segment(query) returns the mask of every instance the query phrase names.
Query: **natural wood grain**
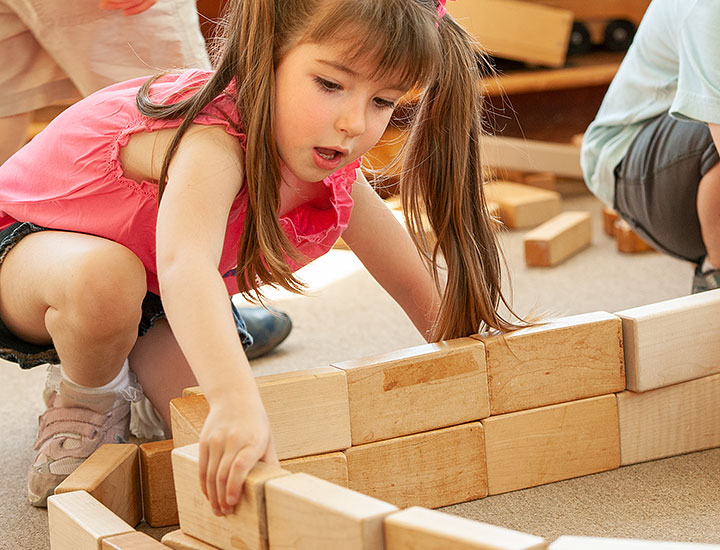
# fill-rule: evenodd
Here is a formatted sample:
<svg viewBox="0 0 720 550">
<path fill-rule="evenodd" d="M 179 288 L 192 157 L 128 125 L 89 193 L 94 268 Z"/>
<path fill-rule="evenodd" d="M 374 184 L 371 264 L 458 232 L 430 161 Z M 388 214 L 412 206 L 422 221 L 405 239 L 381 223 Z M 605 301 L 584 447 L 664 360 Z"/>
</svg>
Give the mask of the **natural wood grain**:
<svg viewBox="0 0 720 550">
<path fill-rule="evenodd" d="M 527 233 L 524 238 L 525 261 L 528 266 L 548 267 L 556 265 L 590 245 L 592 240 L 591 216 L 589 212 L 567 211 L 556 216 Z"/>
<path fill-rule="evenodd" d="M 178 524 L 178 517 L 174 483 L 172 469 L 171 452 L 173 448 L 173 440 L 166 440 L 146 443 L 139 446 L 144 518 L 150 527 L 164 527 Z"/>
<path fill-rule="evenodd" d="M 159 541 L 144 533 L 136 530 L 135 532 L 127 533 L 106 538 L 102 540 L 102 550 L 167 550 L 167 547 Z"/>
<path fill-rule="evenodd" d="M 621 218 L 618 218 L 614 223 L 614 233 L 618 251 L 626 253 L 632 253 L 652 251 L 655 250 L 632 230 L 631 226 Z"/>
<path fill-rule="evenodd" d="M 341 452 L 335 452 L 320 455 L 316 455 L 285 460 L 281 461 L 281 467 L 286 470 L 293 473 L 306 473 L 333 483 L 346 487 L 348 486 L 348 469 L 347 460 L 345 454 Z"/>
<path fill-rule="evenodd" d="M 561 204 L 561 197 L 559 193 L 522 184 L 502 181 L 487 183 L 484 188 L 486 199 L 499 205 L 499 216 L 502 222 L 509 228 L 527 228 L 536 226 L 552 218 L 560 212 Z"/>
<path fill-rule="evenodd" d="M 161 540 L 164 545 L 175 550 L 217 550 L 217 547 L 211 545 L 185 534 L 180 529 L 165 534 Z"/>
</svg>

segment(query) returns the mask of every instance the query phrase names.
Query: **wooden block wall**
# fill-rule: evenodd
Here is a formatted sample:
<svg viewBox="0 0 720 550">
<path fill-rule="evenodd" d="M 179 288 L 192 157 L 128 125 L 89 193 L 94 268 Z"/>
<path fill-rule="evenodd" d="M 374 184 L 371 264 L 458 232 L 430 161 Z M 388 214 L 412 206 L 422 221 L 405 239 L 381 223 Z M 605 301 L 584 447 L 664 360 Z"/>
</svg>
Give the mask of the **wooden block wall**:
<svg viewBox="0 0 720 550">
<path fill-rule="evenodd" d="M 179 528 L 178 530 L 172 531 L 164 535 L 161 540 L 164 545 L 175 550 L 217 550 L 217 547 L 211 545 L 183 533 Z"/>
<path fill-rule="evenodd" d="M 348 468 L 346 455 L 342 452 L 335 452 L 320 455 L 316 455 L 291 459 L 281 461 L 281 467 L 286 470 L 292 473 L 306 473 L 344 487 L 348 487 Z"/>
<path fill-rule="evenodd" d="M 146 443 L 139 446 L 143 508 L 144 520 L 152 527 L 164 527 L 179 524 L 174 483 L 172 469 L 171 452 L 173 448 L 173 440 L 166 440 Z"/>
<path fill-rule="evenodd" d="M 493 182 L 485 185 L 484 189 L 487 200 L 499 204 L 499 219 L 509 228 L 525 228 L 537 226 L 559 214 L 561 207 L 561 197 L 559 193 L 538 188 L 527 185 L 509 182 Z"/>
<path fill-rule="evenodd" d="M 143 532 L 135 531 L 133 532 L 113 536 L 103 539 L 101 547 L 102 550 L 167 550 L 167 547 L 157 540 Z"/>
<path fill-rule="evenodd" d="M 530 231 L 524 237 L 524 244 L 525 258 L 527 266 L 549 267 L 557 264 L 577 253 L 591 244 L 592 238 L 591 216 L 589 212 L 567 211 L 558 215 Z"/>
</svg>

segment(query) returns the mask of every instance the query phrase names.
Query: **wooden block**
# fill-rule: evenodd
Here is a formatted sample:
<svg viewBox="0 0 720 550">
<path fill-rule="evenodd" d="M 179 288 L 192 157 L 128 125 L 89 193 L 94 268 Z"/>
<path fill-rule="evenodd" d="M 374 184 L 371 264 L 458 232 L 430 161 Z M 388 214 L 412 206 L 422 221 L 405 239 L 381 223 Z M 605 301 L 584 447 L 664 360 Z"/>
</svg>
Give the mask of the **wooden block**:
<svg viewBox="0 0 720 550">
<path fill-rule="evenodd" d="M 55 490 L 56 494 L 84 490 L 133 527 L 142 520 L 142 503 L 138 451 L 137 444 L 105 444 L 100 447 L 60 484 Z"/>
<path fill-rule="evenodd" d="M 281 461 L 281 467 L 286 470 L 292 473 L 306 473 L 333 483 L 346 487 L 348 486 L 348 469 L 347 460 L 345 454 L 340 452 L 303 457 Z"/>
<path fill-rule="evenodd" d="M 619 214 L 613 209 L 609 207 L 605 206 L 602 211 L 603 223 L 603 229 L 606 234 L 611 237 L 615 238 L 615 223 L 619 218 Z"/>
<path fill-rule="evenodd" d="M 705 292 L 625 310 L 616 313 L 622 320 L 627 382 L 627 389 L 638 392 L 646 391 L 720 372 L 720 341 L 717 337 L 720 329 L 720 289 Z"/>
<path fill-rule="evenodd" d="M 627 391 L 617 394 L 620 431 L 621 465 L 632 464 L 720 446 L 720 373 L 710 376 L 641 393 Z"/>
<path fill-rule="evenodd" d="M 167 550 L 167 547 L 159 541 L 143 532 L 136 531 L 134 532 L 109 537 L 102 540 L 102 550 Z"/>
<path fill-rule="evenodd" d="M 398 510 L 395 506 L 306 474 L 299 473 L 269 481 L 266 486 L 267 511 L 270 546 L 273 550 L 342 550 L 374 550 L 383 548 L 383 522 L 385 517 Z"/>
<path fill-rule="evenodd" d="M 615 395 L 607 395 L 535 409 L 491 417 L 482 421 L 485 432 L 489 494 L 497 494 L 617 468 L 620 462 L 618 415 Z"/>
<path fill-rule="evenodd" d="M 469 501 L 487 496 L 487 479 L 482 425 L 478 422 L 461 425 L 353 447 L 345 451 L 348 461 L 349 485 L 351 489 L 391 503 L 401 508 L 416 505 L 434 508 Z"/>
<path fill-rule="evenodd" d="M 488 416 L 489 410 L 484 350 L 476 341 L 469 337 L 444 342 L 422 345 L 385 354 L 334 364 L 347 374 L 348 388 L 350 399 L 350 419 L 353 446 L 366 443 L 468 422 Z"/>
<path fill-rule="evenodd" d="M 280 460 L 343 450 L 351 445 L 347 379 L 343 371 L 329 367 L 318 368 L 259 377 L 256 380 L 262 400 L 268 415 L 278 456 Z M 200 431 L 209 411 L 209 407 L 203 395 L 190 395 L 170 401 L 175 447 L 198 442 Z"/>
<path fill-rule="evenodd" d="M 654 249 L 635 233 L 627 222 L 620 218 L 618 218 L 614 223 L 614 228 L 618 251 L 626 253 L 635 253 L 640 252 L 653 251 Z"/>
<path fill-rule="evenodd" d="M 559 193 L 522 184 L 507 182 L 493 182 L 485 185 L 484 189 L 487 200 L 496 202 L 500 209 L 500 219 L 507 226 L 511 228 L 526 228 L 538 225 L 552 218 L 560 212 L 561 204 L 561 197 Z"/>
<path fill-rule="evenodd" d="M 87 492 L 82 490 L 53 495 L 49 497 L 47 502 L 50 540 L 50 550 L 101 550 L 101 543 L 104 538 L 125 533 L 134 532 L 134 528 L 119 517 Z"/>
<path fill-rule="evenodd" d="M 173 440 L 166 440 L 146 443 L 139 446 L 144 519 L 152 527 L 164 527 L 179 524 L 172 469 L 171 452 L 173 448 Z"/>
<path fill-rule="evenodd" d="M 571 11 L 531 3 L 512 0 L 474 0 L 470 2 L 463 2 L 448 5 L 448 11 L 462 25 L 476 37 L 486 51 L 495 56 L 535 64 L 557 67 L 564 65 L 574 16 Z"/>
<path fill-rule="evenodd" d="M 474 335 L 485 344 L 491 414 L 495 415 L 621 391 L 625 388 L 625 380 L 622 341 L 621 320 L 617 317 L 603 311 L 562 318 L 543 324 L 519 330 L 503 335 Z"/>
<path fill-rule="evenodd" d="M 259 462 L 249 474 L 245 481 L 241 498 L 233 513 L 219 517 L 214 515 L 211 507 L 201 490 L 199 478 L 199 443 L 173 449 L 172 457 L 180 526 L 183 532 L 203 541 L 226 550 L 241 548 L 251 550 L 267 549 L 267 530 L 264 486 L 269 479 L 291 475 L 282 469 Z"/>
<path fill-rule="evenodd" d="M 549 220 L 526 234 L 524 238 L 525 258 L 527 266 L 552 266 L 557 264 L 590 245 L 592 238 L 591 216 L 589 212 L 573 211 L 566 211 Z"/>
<path fill-rule="evenodd" d="M 491 166 L 527 172 L 551 172 L 557 176 L 582 179 L 583 175 L 580 164 L 580 147 L 576 145 L 509 137 L 491 136 L 484 136 L 482 139 L 484 162 Z"/>
<path fill-rule="evenodd" d="M 651 540 L 642 540 L 573 536 L 562 536 L 549 546 L 549 550 L 720 550 L 720 545 L 694 543 L 670 542 Z"/>
<path fill-rule="evenodd" d="M 191 536 L 184 534 L 179 528 L 178 530 L 172 531 L 164 535 L 161 540 L 164 545 L 175 550 L 217 550 L 217 547 L 213 546 Z"/>
<path fill-rule="evenodd" d="M 557 191 L 557 178 L 554 173 L 545 171 L 545 172 L 526 173 L 521 181 L 524 184 L 552 191 Z"/>
<path fill-rule="evenodd" d="M 548 546 L 543 538 L 536 536 L 420 507 L 411 507 L 388 516 L 385 520 L 385 550 L 436 550 L 441 548 L 456 550 L 520 550 L 543 549 Z"/>
</svg>

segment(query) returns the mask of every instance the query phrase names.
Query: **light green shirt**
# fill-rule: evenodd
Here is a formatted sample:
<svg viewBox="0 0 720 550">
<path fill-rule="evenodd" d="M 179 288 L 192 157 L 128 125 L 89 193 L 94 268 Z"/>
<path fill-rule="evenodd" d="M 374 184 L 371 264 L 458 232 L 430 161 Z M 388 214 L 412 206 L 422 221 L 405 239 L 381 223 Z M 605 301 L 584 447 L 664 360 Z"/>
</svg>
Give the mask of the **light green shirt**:
<svg viewBox="0 0 720 550">
<path fill-rule="evenodd" d="M 615 181 L 614 170 L 624 157 L 630 145 L 645 121 L 666 112 L 675 117 L 709 123 L 720 123 L 720 0 L 653 0 L 639 27 L 634 40 L 609 88 L 596 117 L 585 133 L 581 154 L 581 164 L 585 180 L 590 190 L 607 205 L 613 206 Z"/>
</svg>

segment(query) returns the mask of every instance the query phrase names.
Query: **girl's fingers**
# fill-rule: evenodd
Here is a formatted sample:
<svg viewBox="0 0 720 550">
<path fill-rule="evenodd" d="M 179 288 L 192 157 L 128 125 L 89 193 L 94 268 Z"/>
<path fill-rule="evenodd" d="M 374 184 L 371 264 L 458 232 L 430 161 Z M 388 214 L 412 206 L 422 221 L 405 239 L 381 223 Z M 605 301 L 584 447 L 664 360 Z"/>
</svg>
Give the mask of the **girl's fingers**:
<svg viewBox="0 0 720 550">
<path fill-rule="evenodd" d="M 208 460 L 206 473 L 204 477 L 204 481 L 207 493 L 206 495 L 214 513 L 219 516 L 223 514 L 218 500 L 216 479 L 219 463 L 223 454 L 223 447 L 217 443 L 210 442 Z"/>
<path fill-rule="evenodd" d="M 257 461 L 250 456 L 249 449 L 246 448 L 236 456 L 232 463 L 226 485 L 226 502 L 229 507 L 234 507 L 240 500 L 242 493 L 245 480 L 250 471 Z"/>
</svg>

